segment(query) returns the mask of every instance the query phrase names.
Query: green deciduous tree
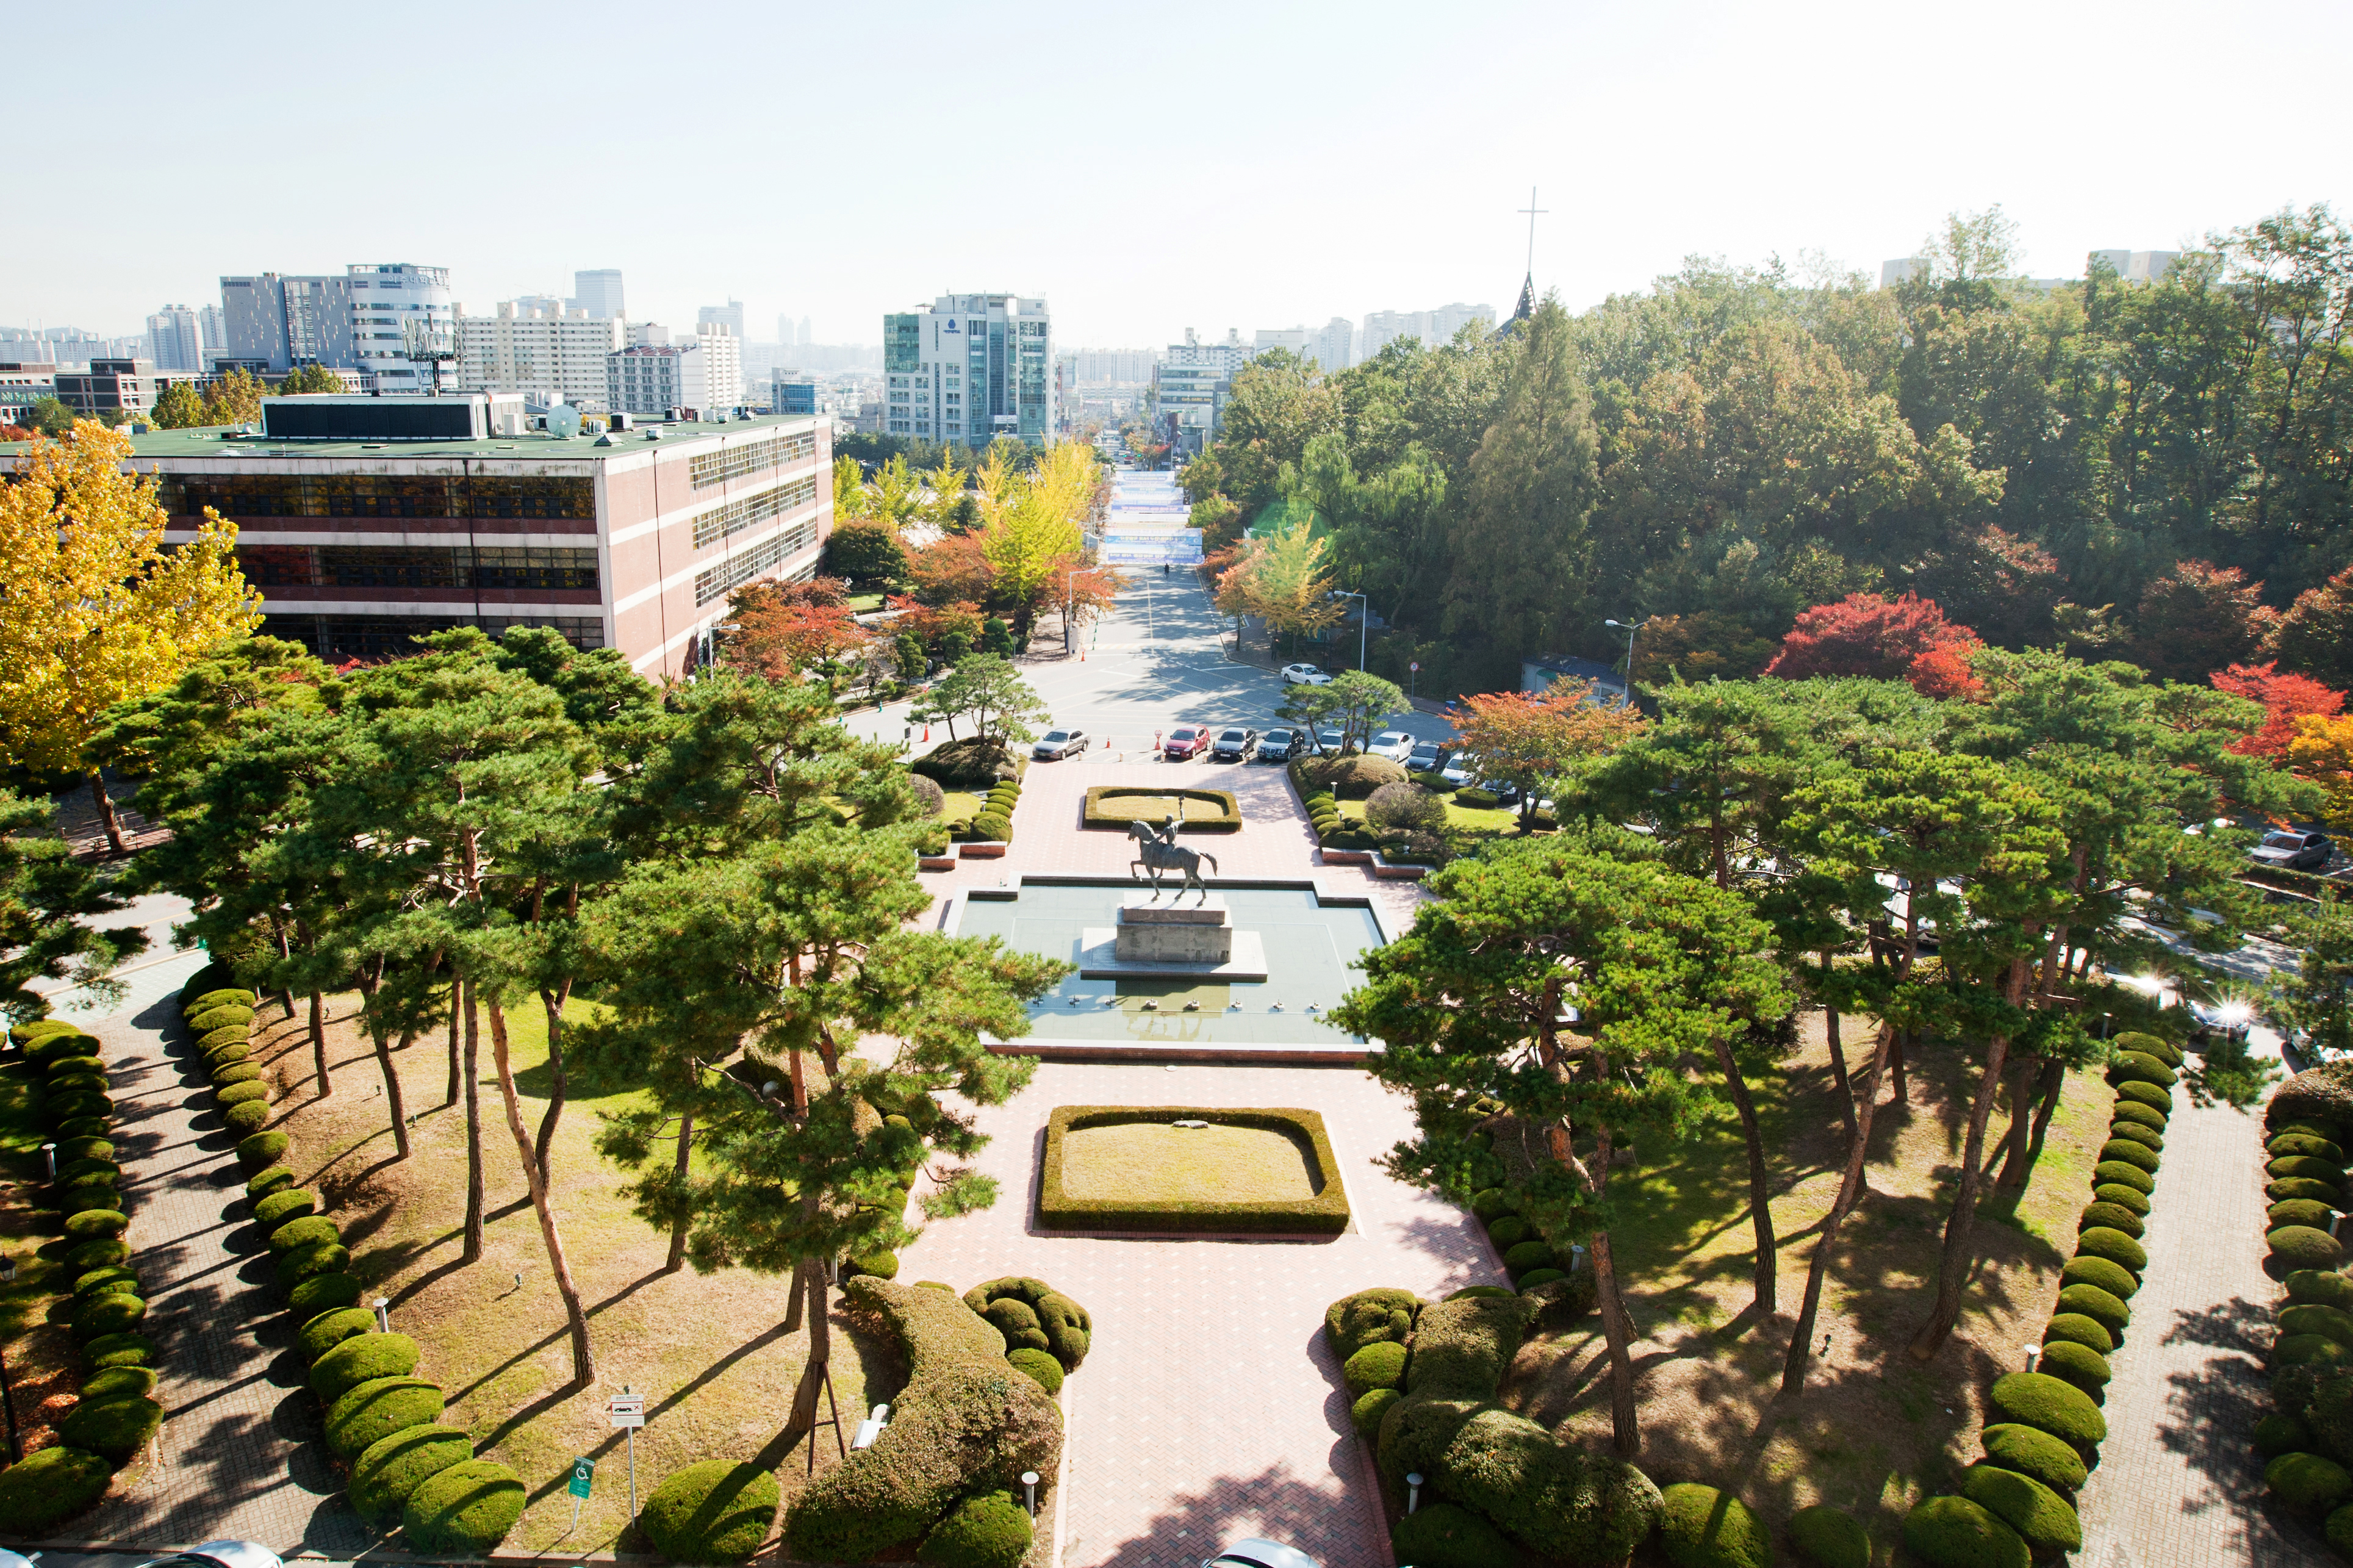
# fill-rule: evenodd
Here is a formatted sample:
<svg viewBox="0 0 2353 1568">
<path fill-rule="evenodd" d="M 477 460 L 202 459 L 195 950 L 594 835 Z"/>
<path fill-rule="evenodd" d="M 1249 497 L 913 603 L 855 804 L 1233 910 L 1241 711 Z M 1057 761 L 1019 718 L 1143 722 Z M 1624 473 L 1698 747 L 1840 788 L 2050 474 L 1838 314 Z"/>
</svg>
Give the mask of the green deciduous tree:
<svg viewBox="0 0 2353 1568">
<path fill-rule="evenodd" d="M 100 930 L 87 924 L 93 917 L 119 912 L 127 904 L 105 886 L 92 868 L 73 859 L 63 841 L 47 832 L 52 812 L 45 800 L 26 800 L 0 789 L 0 1019 L 16 1025 L 47 1014 L 49 1001 L 31 986 L 33 981 L 67 980 L 100 1002 L 119 1000 L 125 988 L 107 971 L 147 948 L 146 935 L 135 926 Z"/>
<path fill-rule="evenodd" d="M 945 722 L 953 738 L 955 723 L 959 717 L 970 721 L 978 740 L 999 746 L 1026 742 L 1033 738 L 1027 721 L 1045 717 L 1049 708 L 1005 657 L 991 652 L 968 655 L 934 683 L 912 716 L 919 723 Z"/>
<path fill-rule="evenodd" d="M 2300 1049 L 2322 1060 L 2338 1060 L 2353 1054 L 2353 911 L 2337 900 L 2317 906 L 2302 925 L 2298 967 L 2294 973 L 2279 972 L 2274 979 L 2272 1002 L 2274 1017 L 2295 1033 Z"/>
</svg>

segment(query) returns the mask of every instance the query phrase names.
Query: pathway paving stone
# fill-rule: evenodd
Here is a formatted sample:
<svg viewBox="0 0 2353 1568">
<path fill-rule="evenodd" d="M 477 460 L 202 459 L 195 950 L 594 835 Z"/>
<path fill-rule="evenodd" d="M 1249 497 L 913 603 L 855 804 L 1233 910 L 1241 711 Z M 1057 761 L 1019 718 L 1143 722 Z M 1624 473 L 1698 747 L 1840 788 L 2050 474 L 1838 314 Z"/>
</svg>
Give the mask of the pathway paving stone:
<svg viewBox="0 0 2353 1568">
<path fill-rule="evenodd" d="M 374 1538 L 345 1505 L 319 1436 L 317 1409 L 265 1255 L 255 1256 L 232 1136 L 223 1128 L 177 1012 L 177 989 L 204 961 L 192 952 L 129 975 L 130 993 L 112 1014 L 93 1020 L 66 1013 L 100 1039 L 121 1118 L 116 1139 L 130 1202 L 132 1261 L 151 1290 L 147 1331 L 160 1345 L 158 1399 L 165 1408 L 158 1462 L 145 1462 L 96 1510 L 63 1529 L 71 1540 L 158 1548 L 227 1537 L 257 1541 L 283 1555 L 301 1549 L 346 1560 Z"/>
<path fill-rule="evenodd" d="M 1326 1304 L 1358 1288 L 1398 1285 L 1432 1298 L 1466 1285 L 1504 1282 L 1477 1224 L 1454 1205 L 1386 1177 L 1371 1161 L 1411 1131 L 1410 1105 L 1354 1069 L 1079 1065 L 1047 1061 L 1029 1087 L 1005 1106 L 979 1111 L 979 1128 L 994 1139 L 976 1163 L 1001 1184 L 992 1210 L 932 1226 L 902 1257 L 900 1280 L 939 1279 L 961 1289 L 1008 1273 L 1041 1277 L 1083 1303 L 1096 1322 L 1089 1359 L 1063 1387 L 1072 1436 L 1065 1498 L 1064 1568 L 1194 1568 L 1225 1542 L 1257 1534 L 1294 1544 L 1328 1568 L 1388 1568 L 1391 1562 L 1375 1486 L 1348 1419 L 1348 1402 L 1320 1329 Z M 1040 1234 L 1030 1223 L 1045 1121 L 1065 1103 L 1314 1107 L 1324 1117 L 1351 1202 L 1349 1232 L 1317 1242 L 1096 1238 Z"/>
<path fill-rule="evenodd" d="M 2335 1559 L 2303 1523 L 2276 1517 L 2267 1502 L 2260 1461 L 2251 1446 L 2253 1425 L 2268 1409 L 2263 1358 L 2281 1290 L 2263 1273 L 2264 1200 L 2261 1118 L 2222 1107 L 2193 1107 L 2184 1093 L 2170 1121 L 2146 1243 L 2150 1256 L 2144 1287 L 2133 1300 L 2130 1335 L 2115 1358 L 2105 1412 L 2110 1435 L 2082 1497 L 2085 1568 L 2318 1568 Z"/>
</svg>

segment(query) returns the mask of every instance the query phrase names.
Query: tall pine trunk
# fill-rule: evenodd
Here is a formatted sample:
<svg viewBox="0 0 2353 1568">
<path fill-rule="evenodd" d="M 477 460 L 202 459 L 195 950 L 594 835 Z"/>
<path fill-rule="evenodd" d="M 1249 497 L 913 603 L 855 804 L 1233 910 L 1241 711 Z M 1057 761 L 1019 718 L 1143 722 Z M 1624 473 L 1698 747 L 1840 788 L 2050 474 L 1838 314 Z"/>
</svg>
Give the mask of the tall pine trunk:
<svg viewBox="0 0 2353 1568">
<path fill-rule="evenodd" d="M 374 1047 L 384 1080 L 391 1127 L 395 1140 L 397 1159 L 404 1161 L 410 1157 L 412 1150 L 402 1086 L 394 1065 L 387 1035 L 372 1030 Z M 403 1038 L 402 1049 L 409 1044 L 409 1038 Z"/>
<path fill-rule="evenodd" d="M 333 1091 L 323 1029 L 323 997 L 316 991 L 308 993 L 308 1033 L 314 1054 L 314 1066 L 319 1084 L 319 1096 L 322 1098 L 331 1097 Z"/>
<path fill-rule="evenodd" d="M 1714 1044 L 1717 1062 L 1740 1119 L 1746 1149 L 1755 1255 L 1753 1272 L 1755 1304 L 1760 1313 L 1769 1314 L 1777 1310 L 1777 1245 L 1769 1206 L 1769 1190 L 1763 1143 L 1754 1101 L 1727 1041 L 1719 1034 Z"/>
<path fill-rule="evenodd" d="M 2030 1163 L 2038 1159 L 2045 1142 L 2048 1128 L 2061 1101 L 2065 1081 L 2066 1068 L 2063 1062 L 2056 1058 L 2045 1060 L 2040 1089 L 2040 1100 L 2031 1128 L 2029 1156 Z"/>
<path fill-rule="evenodd" d="M 575 1387 L 587 1387 L 596 1380 L 587 1321 L 580 1293 L 570 1271 L 547 1181 L 523 1121 L 513 1070 L 502 1004 L 494 995 L 489 1001 L 495 1068 L 508 1126 L 517 1147 L 555 1283 L 566 1311 L 572 1343 Z"/>
<path fill-rule="evenodd" d="M 2031 1134 L 2039 1083 L 2040 1058 L 2023 1054 L 2013 1061 L 2010 1075 L 2010 1118 L 2004 1138 L 2005 1160 L 1996 1181 L 1997 1190 L 2011 1190 L 2024 1187 L 2031 1168 Z"/>
<path fill-rule="evenodd" d="M 110 853 L 117 857 L 127 853 L 115 809 L 104 784 L 101 771 L 93 770 L 88 776 L 88 782 L 107 841 Z"/>
<path fill-rule="evenodd" d="M 1824 1008 L 1828 1053 L 1846 1138 L 1851 1141 L 1857 1136 L 1857 1119 L 1852 1087 L 1842 1049 L 1840 1012 L 1835 1006 L 1825 1003 Z M 1826 949 L 1820 953 L 1820 971 L 1826 977 L 1831 973 L 1833 955 Z"/>
<path fill-rule="evenodd" d="M 1590 1248 L 1596 1280 L 1598 1306 L 1602 1319 L 1610 1369 L 1613 1446 L 1618 1456 L 1630 1461 L 1640 1455 L 1641 1440 L 1630 1348 L 1632 1336 L 1630 1319 L 1618 1287 L 1610 1235 L 1607 1230 L 1598 1230 L 1592 1234 Z"/>
<path fill-rule="evenodd" d="M 1883 1024 L 1877 1034 L 1873 1056 L 1865 1075 L 1862 1105 L 1848 1145 L 1846 1168 L 1838 1194 L 1825 1220 L 1809 1266 L 1807 1283 L 1780 1388 L 1781 1395 L 1793 1396 L 1802 1390 L 1813 1352 L 1810 1344 L 1826 1277 L 1833 1257 L 1839 1231 L 1864 1192 L 1869 1137 L 1876 1106 L 1879 1080 L 1889 1058 L 1894 1030 Z"/>
<path fill-rule="evenodd" d="M 463 1096 L 469 1170 L 462 1261 L 469 1265 L 480 1261 L 484 1251 L 485 1183 L 479 1098 L 479 1016 L 474 984 L 470 980 L 462 982 L 464 1025 Z"/>
<path fill-rule="evenodd" d="M 554 992 L 543 991 L 539 993 L 547 1015 L 547 1033 L 552 1088 L 550 1101 L 538 1129 L 533 1145 L 537 1163 L 543 1175 L 553 1176 L 549 1163 L 552 1140 L 568 1096 L 568 1080 L 561 1037 L 563 1012 L 573 982 L 568 979 Z"/>
<path fill-rule="evenodd" d="M 463 1007 L 462 1001 L 463 990 L 461 982 L 453 980 L 450 989 L 450 1012 L 448 1043 L 448 1078 L 444 1107 L 457 1106 L 460 1097 L 462 1077 L 460 1051 Z"/>
<path fill-rule="evenodd" d="M 673 1214 L 669 1250 L 664 1273 L 677 1273 L 684 1264 L 691 1219 L 691 1213 L 682 1210 Z M 688 1176 L 693 1123 L 693 1111 L 690 1108 L 682 1112 L 677 1139 L 674 1171 L 677 1184 L 682 1188 Z"/>
<path fill-rule="evenodd" d="M 809 1334 L 808 1350 L 787 1421 L 777 1446 L 785 1453 L 804 1437 L 813 1438 L 817 1404 L 829 1374 L 830 1335 L 824 1273 L 814 1259 L 802 1259 L 796 1266 L 795 1295 L 786 1325 L 788 1331 L 798 1325 L 794 1321 L 803 1314 L 805 1298 Z"/>
<path fill-rule="evenodd" d="M 1962 1296 L 1974 1258 L 1974 1226 L 1982 1175 L 1985 1132 L 2002 1079 L 2009 1043 L 2006 1035 L 1992 1036 L 1987 1063 L 1968 1122 L 1957 1187 L 1947 1224 L 1938 1267 L 1936 1298 L 1929 1319 L 1910 1343 L 1909 1353 L 1916 1361 L 1929 1361 L 1943 1348 L 1958 1318 Z"/>
</svg>

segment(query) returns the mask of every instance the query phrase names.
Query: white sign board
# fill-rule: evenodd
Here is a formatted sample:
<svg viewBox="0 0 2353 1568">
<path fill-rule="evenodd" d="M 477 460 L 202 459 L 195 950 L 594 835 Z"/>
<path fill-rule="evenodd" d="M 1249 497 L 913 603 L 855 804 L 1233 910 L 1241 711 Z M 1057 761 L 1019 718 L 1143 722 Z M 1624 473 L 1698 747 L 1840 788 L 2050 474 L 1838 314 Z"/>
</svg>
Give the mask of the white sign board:
<svg viewBox="0 0 2353 1568">
<path fill-rule="evenodd" d="M 610 1425 L 616 1429 L 642 1427 L 645 1424 L 645 1401 L 643 1396 L 612 1396 L 607 1404 Z"/>
</svg>

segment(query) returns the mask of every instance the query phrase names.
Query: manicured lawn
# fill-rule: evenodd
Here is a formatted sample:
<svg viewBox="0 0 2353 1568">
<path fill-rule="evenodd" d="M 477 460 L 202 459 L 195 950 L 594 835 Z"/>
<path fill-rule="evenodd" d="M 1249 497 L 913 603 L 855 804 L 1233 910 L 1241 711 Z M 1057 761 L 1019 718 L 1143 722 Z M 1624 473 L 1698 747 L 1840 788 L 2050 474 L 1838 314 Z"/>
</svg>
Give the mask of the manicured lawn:
<svg viewBox="0 0 2353 1568">
<path fill-rule="evenodd" d="M 1065 1193 L 1074 1198 L 1135 1201 L 1243 1202 L 1305 1200 L 1318 1192 L 1311 1155 L 1285 1134 L 1269 1129 L 1213 1125 L 1197 1128 L 1135 1122 L 1078 1129 L 1063 1135 L 1062 1178 Z"/>
<path fill-rule="evenodd" d="M 1446 806 L 1448 829 L 1451 832 L 1476 837 L 1516 832 L 1518 817 L 1515 809 L 1476 809 L 1461 806 L 1449 800 Z M 1342 800 L 1337 803 L 1343 817 L 1357 821 L 1365 820 L 1366 801 L 1362 800 Z"/>
<path fill-rule="evenodd" d="M 853 614 L 864 614 L 884 608 L 886 595 L 878 593 L 849 596 L 846 603 Z"/>
<path fill-rule="evenodd" d="M 945 792 L 941 821 L 951 824 L 968 821 L 977 814 L 983 802 L 983 797 L 972 793 L 950 790 Z"/>
</svg>

